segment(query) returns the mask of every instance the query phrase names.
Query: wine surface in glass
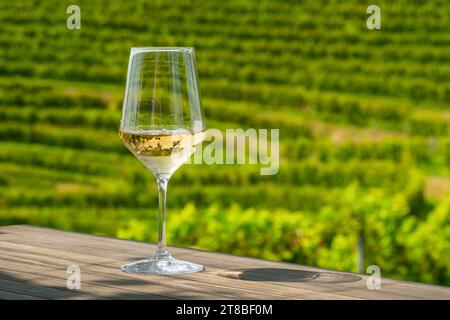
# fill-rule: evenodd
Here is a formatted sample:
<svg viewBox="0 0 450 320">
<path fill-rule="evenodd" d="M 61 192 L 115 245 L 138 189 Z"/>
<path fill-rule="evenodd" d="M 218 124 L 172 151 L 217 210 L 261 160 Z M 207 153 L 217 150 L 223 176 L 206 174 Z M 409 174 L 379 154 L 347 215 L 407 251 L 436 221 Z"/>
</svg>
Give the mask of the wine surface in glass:
<svg viewBox="0 0 450 320">
<path fill-rule="evenodd" d="M 203 140 L 205 136 L 205 131 L 193 132 L 192 130 L 179 128 L 181 129 L 146 130 L 132 131 L 125 131 L 121 130 L 119 133 L 121 138 L 128 149 L 152 171 L 156 175 L 170 175 L 184 163 L 191 156 L 195 149 Z"/>
</svg>

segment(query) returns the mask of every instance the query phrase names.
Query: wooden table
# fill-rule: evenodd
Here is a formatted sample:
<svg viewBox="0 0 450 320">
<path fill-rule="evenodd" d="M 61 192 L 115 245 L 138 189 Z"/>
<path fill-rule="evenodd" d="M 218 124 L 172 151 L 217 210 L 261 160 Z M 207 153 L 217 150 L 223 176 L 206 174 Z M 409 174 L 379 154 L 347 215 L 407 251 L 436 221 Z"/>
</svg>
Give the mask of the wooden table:
<svg viewBox="0 0 450 320">
<path fill-rule="evenodd" d="M 124 263 L 147 257 L 155 248 L 154 244 L 81 234 L 29 226 L 19 225 L 0 227 L 0 299 L 450 299 L 450 288 L 388 279 L 381 279 L 381 289 L 367 289 L 367 276 L 321 269 L 288 263 L 281 263 L 185 248 L 172 247 L 171 252 L 176 257 L 204 264 L 206 268 L 203 272 L 193 274 L 176 276 L 158 276 L 126 274 L 121 271 L 120 266 Z M 67 278 L 75 275 L 68 272 L 69 266 L 79 266 L 81 289 L 67 289 Z"/>
</svg>

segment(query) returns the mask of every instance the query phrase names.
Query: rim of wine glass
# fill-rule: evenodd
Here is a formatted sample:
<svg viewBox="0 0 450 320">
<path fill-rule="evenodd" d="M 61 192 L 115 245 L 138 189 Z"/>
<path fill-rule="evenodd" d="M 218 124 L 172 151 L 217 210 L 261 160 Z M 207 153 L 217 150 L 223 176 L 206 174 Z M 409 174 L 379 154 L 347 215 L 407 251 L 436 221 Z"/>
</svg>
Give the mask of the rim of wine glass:
<svg viewBox="0 0 450 320">
<path fill-rule="evenodd" d="M 131 47 L 131 51 L 132 53 L 145 52 L 187 52 L 189 53 L 194 51 L 194 47 Z"/>
</svg>

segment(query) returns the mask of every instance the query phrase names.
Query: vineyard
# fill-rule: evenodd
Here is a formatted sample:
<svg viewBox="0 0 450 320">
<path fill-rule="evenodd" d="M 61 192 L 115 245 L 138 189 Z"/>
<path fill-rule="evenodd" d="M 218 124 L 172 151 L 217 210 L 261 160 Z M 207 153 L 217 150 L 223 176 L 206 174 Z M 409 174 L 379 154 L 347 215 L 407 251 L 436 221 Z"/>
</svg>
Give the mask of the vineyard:
<svg viewBox="0 0 450 320">
<path fill-rule="evenodd" d="M 450 286 L 450 1 L 381 1 L 382 30 L 368 30 L 366 24 L 368 3 L 361 1 L 257 1 L 243 0 L 217 1 L 159 0 L 143 1 L 77 0 L 81 10 L 81 30 L 68 30 L 66 8 L 73 2 L 17 0 L 0 2 L 0 213 L 0 225 L 27 224 L 147 241 L 157 241 L 157 192 L 154 177 L 123 145 L 118 134 L 130 47 L 169 46 L 195 46 L 203 108 L 208 128 L 280 128 L 280 168 L 277 175 L 261 176 L 259 165 L 184 165 L 172 176 L 168 192 L 168 240 L 170 244 L 363 273 L 369 265 L 379 265 L 383 276 Z"/>
</svg>

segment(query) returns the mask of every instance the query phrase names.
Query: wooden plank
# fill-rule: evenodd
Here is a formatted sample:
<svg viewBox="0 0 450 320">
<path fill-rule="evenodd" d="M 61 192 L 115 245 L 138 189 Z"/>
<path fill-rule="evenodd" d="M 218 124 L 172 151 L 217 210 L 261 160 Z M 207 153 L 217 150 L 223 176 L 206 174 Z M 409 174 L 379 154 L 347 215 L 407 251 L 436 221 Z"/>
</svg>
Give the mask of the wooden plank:
<svg viewBox="0 0 450 320">
<path fill-rule="evenodd" d="M 236 290 L 237 290 L 241 289 L 240 284 L 236 284 L 236 280 L 231 280 L 234 284 Z M 278 289 L 285 293 L 287 285 L 283 285 L 282 287 Z M 218 282 L 217 277 L 213 277 L 212 279 L 211 277 L 211 283 L 215 283 Z M 256 292 L 260 292 L 260 290 L 263 285 L 261 283 L 255 291 Z M 131 260 L 137 259 L 132 257 L 123 261 L 123 263 L 124 263 Z M 64 252 L 62 252 L 57 255 L 59 256 L 64 255 Z M 196 279 L 193 279 L 193 281 L 197 282 L 200 280 Z M 325 288 L 324 292 L 325 291 L 330 291 L 330 289 Z M 223 261 L 223 258 L 219 258 L 218 261 Z M 225 255 L 225 256 L 229 257 L 233 257 L 235 256 Z M 314 293 L 310 293 L 308 296 L 314 295 Z M 36 239 L 34 239 L 34 243 L 36 246 Z M 187 276 L 182 276 L 184 277 L 188 277 L 191 275 L 185 275 Z M 118 266 L 114 268 L 117 268 L 114 270 L 118 270 Z M 205 262 L 201 261 L 199 262 L 206 263 L 207 261 Z M 336 296 L 332 297 L 335 298 L 339 298 Z M 223 279 L 223 281 L 228 281 L 225 279 Z M 15 251 L 18 248 L 14 248 Z M 241 266 L 241 263 L 237 264 Z M 204 278 L 206 277 L 202 277 L 202 281 Z M 54 246 L 54 243 L 51 245 Z M 244 258 L 239 258 L 242 259 L 246 259 Z M 270 298 L 268 297 L 266 296 L 266 298 Z M 273 297 L 271 298 L 275 298 L 277 297 Z M 272 290 L 270 291 L 273 291 L 273 287 Z M 299 298 L 301 297 L 296 297 Z"/>
<path fill-rule="evenodd" d="M 212 274 L 209 272 L 204 272 L 202 276 L 209 275 L 212 281 L 199 281 L 199 279 L 186 279 L 187 276 L 164 277 L 167 279 L 162 283 L 153 281 L 153 285 L 163 287 L 171 287 L 178 293 L 179 289 L 194 291 L 191 287 L 195 286 L 197 290 L 203 288 L 202 294 L 210 293 L 212 298 L 212 289 L 227 290 L 227 294 L 216 297 L 219 298 L 230 298 L 238 296 L 243 299 L 247 299 L 254 298 L 258 291 L 262 288 L 266 290 L 271 289 L 261 297 L 266 298 L 278 299 L 299 298 L 311 298 L 315 296 L 319 297 L 317 292 L 311 290 L 299 289 L 292 290 L 291 288 L 283 286 L 276 285 L 256 285 L 251 282 L 244 288 L 231 278 L 227 281 L 231 283 L 214 283 L 213 280 L 217 278 L 217 273 L 213 269 Z M 52 266 L 58 270 L 53 269 L 52 272 L 62 274 L 70 263 L 58 257 L 58 252 L 56 252 L 56 257 L 52 259 L 46 257 L 42 258 L 34 254 L 24 253 L 17 249 L 9 251 L 0 258 L 1 264 L 0 270 L 13 262 L 23 263 L 25 261 L 33 265 L 33 272 L 39 272 L 42 266 Z M 123 278 L 123 274 L 116 265 L 114 268 L 102 266 L 101 264 L 89 265 L 84 265 L 83 262 L 79 265 L 83 273 L 83 281 L 86 281 L 86 274 L 100 275 L 112 282 Z M 321 297 L 340 299 L 344 297 L 336 295 L 324 293 Z M 147 282 L 151 279 L 155 280 L 155 277 L 144 277 Z M 20 270 L 20 264 L 12 267 Z M 4 251 L 4 243 L 0 247 Z M 178 294 L 178 298 L 186 298 L 186 296 L 180 297 Z"/>
<path fill-rule="evenodd" d="M 1 300 L 45 300 L 45 299 L 38 297 L 11 292 L 3 290 L 0 290 L 0 294 Z"/>
<path fill-rule="evenodd" d="M 122 278 L 118 277 L 112 277 L 106 273 L 87 271 L 82 268 L 82 288 L 102 296 L 115 298 L 121 297 L 122 293 L 132 296 L 141 296 L 147 299 L 159 299 L 164 298 L 187 299 L 198 298 L 207 295 L 215 299 L 221 299 L 232 298 L 229 291 L 220 292 L 217 288 L 222 289 L 217 286 L 216 287 L 200 285 L 193 287 L 192 284 L 181 281 L 166 283 L 161 283 L 155 280 Z M 41 277 L 47 277 L 47 279 L 52 279 L 51 283 L 61 286 L 65 285 L 66 277 L 62 269 L 55 273 L 55 270 L 47 267 L 45 268 L 41 266 L 37 267 L 33 267 L 34 275 L 38 275 Z M 20 264 L 13 261 L 0 260 L 2 264 L 0 271 L 6 270 L 10 272 L 14 272 L 21 267 Z M 241 298 L 250 298 L 250 296 L 244 296 Z M 242 296 L 242 292 L 236 293 Z"/>
<path fill-rule="evenodd" d="M 20 299 L 20 296 L 53 299 L 209 299 L 436 299 L 450 299 L 450 288 L 388 279 L 382 279 L 382 290 L 368 290 L 366 286 L 366 276 L 287 263 L 276 262 L 171 246 L 170 251 L 177 257 L 205 264 L 206 270 L 200 273 L 176 276 L 157 276 L 126 274 L 119 269 L 122 264 L 147 257 L 155 248 L 154 244 L 74 233 L 29 226 L 0 227 L 0 298 L 9 299 Z M 82 291 L 72 292 L 64 286 L 67 278 L 66 268 L 72 264 L 79 265 L 82 273 Z"/>
<path fill-rule="evenodd" d="M 263 292 L 271 292 L 271 294 L 265 293 L 261 298 L 313 298 L 318 298 L 316 291 L 330 292 L 333 289 L 325 287 L 321 290 L 311 286 L 314 290 L 307 291 L 308 286 L 306 284 L 302 290 L 297 289 L 295 293 L 290 290 L 286 290 L 291 287 L 285 283 L 283 284 L 276 283 L 270 284 L 266 284 L 260 283 L 256 285 L 251 282 L 247 282 L 246 287 L 254 287 L 254 294 L 261 294 L 261 289 L 270 289 Z M 195 275 L 189 275 L 181 276 L 185 279 L 194 276 L 192 281 L 197 283 L 204 282 L 208 283 L 208 278 L 211 285 L 217 285 L 217 282 L 229 282 L 223 284 L 236 291 L 232 294 L 235 295 L 240 291 L 244 290 L 241 286 L 240 281 L 236 281 L 236 279 L 229 279 L 223 278 L 218 280 L 217 276 L 222 270 L 207 267 L 207 276 L 204 271 L 203 275 L 200 279 Z M 323 297 L 332 298 L 343 298 L 342 296 L 325 294 Z M 64 251 L 56 254 L 60 257 L 64 255 Z M 16 246 L 12 250 L 17 252 L 20 251 Z M 123 263 L 134 259 L 130 258 L 123 261 Z M 113 269 L 116 271 L 118 270 L 120 264 Z M 212 277 L 208 277 L 209 273 L 212 273 Z M 3 250 L 5 250 L 5 245 L 3 245 Z M 108 266 L 112 263 L 108 261 Z M 255 261 L 261 261 L 252 259 Z M 65 264 L 66 267 L 69 264 Z M 280 293 L 275 293 L 277 291 Z M 291 296 L 285 294 L 287 293 Z"/>
<path fill-rule="evenodd" d="M 6 279 L 15 282 L 24 282 L 39 285 L 45 285 L 56 289 L 63 290 L 65 294 L 73 295 L 73 298 L 83 297 L 85 295 L 90 295 L 94 298 L 109 299 L 169 299 L 166 296 L 158 294 L 136 290 L 126 290 L 118 286 L 109 285 L 103 282 L 104 278 L 100 276 L 94 277 L 84 273 L 82 275 L 82 285 L 80 289 L 68 289 L 66 286 L 67 275 L 64 270 L 56 270 L 53 268 L 31 265 L 32 270 L 28 270 L 24 268 L 22 263 L 1 259 L 2 266 L 0 269 L 0 279 L 4 279 L 6 274 Z"/>
<path fill-rule="evenodd" d="M 62 290 L 59 288 L 55 288 L 48 286 L 43 283 L 35 284 L 28 282 L 15 281 L 2 279 L 0 277 L 0 289 L 11 292 L 39 297 L 47 299 L 71 299 L 75 298 L 86 299 L 92 299 L 97 297 L 89 294 L 85 294 L 76 292 L 72 292 L 68 290 Z"/>
</svg>

